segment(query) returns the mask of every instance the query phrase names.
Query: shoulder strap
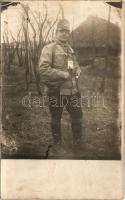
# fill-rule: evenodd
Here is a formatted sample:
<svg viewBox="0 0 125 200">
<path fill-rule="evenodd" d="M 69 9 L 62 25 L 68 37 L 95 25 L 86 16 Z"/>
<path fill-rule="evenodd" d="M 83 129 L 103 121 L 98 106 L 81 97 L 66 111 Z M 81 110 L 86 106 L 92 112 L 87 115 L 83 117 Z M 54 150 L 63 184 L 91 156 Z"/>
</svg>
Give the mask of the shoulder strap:
<svg viewBox="0 0 125 200">
<path fill-rule="evenodd" d="M 52 67 L 53 67 L 55 56 L 56 43 L 54 42 L 52 49 Z"/>
<path fill-rule="evenodd" d="M 71 46 L 68 44 L 68 47 L 71 53 L 74 54 L 75 54 L 75 53 Z"/>
</svg>

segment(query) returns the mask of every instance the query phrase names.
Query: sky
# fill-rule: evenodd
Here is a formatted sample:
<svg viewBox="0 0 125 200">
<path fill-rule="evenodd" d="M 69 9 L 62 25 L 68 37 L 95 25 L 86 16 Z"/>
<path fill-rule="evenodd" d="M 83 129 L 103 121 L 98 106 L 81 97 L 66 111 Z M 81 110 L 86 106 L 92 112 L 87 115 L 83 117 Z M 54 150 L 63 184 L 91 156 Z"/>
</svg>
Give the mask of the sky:
<svg viewBox="0 0 125 200">
<path fill-rule="evenodd" d="M 59 9 L 59 3 L 63 6 L 65 18 L 67 18 L 70 22 L 71 26 L 71 30 L 75 28 L 81 24 L 79 23 L 81 23 L 87 19 L 87 17 L 91 15 L 100 17 L 105 19 L 109 18 L 108 17 L 109 6 L 103 1 L 55 1 L 22 1 L 22 4 L 28 5 L 32 11 L 33 12 L 42 12 L 43 10 L 43 4 L 46 4 L 48 9 L 48 15 L 53 18 L 55 19 L 58 11 Z M 16 6 L 10 6 L 6 11 L 2 12 L 1 19 L 1 30 L 2 32 L 1 37 L 3 34 L 4 30 L 8 25 L 8 28 L 12 33 L 15 38 L 22 22 L 21 20 L 22 12 L 22 8 L 21 4 Z M 118 13 L 117 8 L 112 7 L 111 12 L 111 22 L 116 23 L 120 26 L 121 26 L 121 20 Z"/>
</svg>

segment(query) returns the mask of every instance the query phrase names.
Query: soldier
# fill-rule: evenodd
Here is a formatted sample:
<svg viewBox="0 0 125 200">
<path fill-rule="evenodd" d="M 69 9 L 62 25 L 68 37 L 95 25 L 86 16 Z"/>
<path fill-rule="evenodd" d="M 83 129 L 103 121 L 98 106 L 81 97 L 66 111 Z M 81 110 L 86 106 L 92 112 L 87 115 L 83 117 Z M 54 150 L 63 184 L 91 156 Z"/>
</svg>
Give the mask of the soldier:
<svg viewBox="0 0 125 200">
<path fill-rule="evenodd" d="M 81 144 L 82 130 L 82 111 L 80 103 L 80 94 L 78 86 L 78 79 L 80 75 L 81 71 L 76 59 L 75 55 L 73 50 L 68 43 L 68 41 L 70 34 L 70 26 L 68 20 L 62 19 L 58 21 L 56 32 L 56 37 L 55 41 L 47 45 L 43 48 L 39 63 L 39 71 L 41 80 L 48 86 L 49 106 L 50 111 L 51 115 L 51 125 L 54 144 L 57 146 L 62 144 L 61 129 L 61 119 L 64 106 L 70 115 L 72 124 L 73 144 L 74 146 L 78 146 Z"/>
</svg>

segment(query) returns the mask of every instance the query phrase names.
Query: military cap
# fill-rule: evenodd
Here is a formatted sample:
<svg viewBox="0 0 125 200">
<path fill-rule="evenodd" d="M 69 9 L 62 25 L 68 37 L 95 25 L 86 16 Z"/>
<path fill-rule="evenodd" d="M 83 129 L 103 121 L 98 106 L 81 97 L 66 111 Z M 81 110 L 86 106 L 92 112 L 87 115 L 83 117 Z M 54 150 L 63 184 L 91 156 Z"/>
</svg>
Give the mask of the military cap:
<svg viewBox="0 0 125 200">
<path fill-rule="evenodd" d="M 66 19 L 62 19 L 58 21 L 57 26 L 57 30 L 69 30 L 70 32 L 70 25 L 68 20 Z"/>
</svg>

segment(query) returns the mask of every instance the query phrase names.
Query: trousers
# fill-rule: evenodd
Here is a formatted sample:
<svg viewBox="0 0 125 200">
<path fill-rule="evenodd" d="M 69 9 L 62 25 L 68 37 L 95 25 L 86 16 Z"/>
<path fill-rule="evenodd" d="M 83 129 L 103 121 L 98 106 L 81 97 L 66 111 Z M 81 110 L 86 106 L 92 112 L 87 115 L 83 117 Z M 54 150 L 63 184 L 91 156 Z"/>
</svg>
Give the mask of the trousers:
<svg viewBox="0 0 125 200">
<path fill-rule="evenodd" d="M 49 98 L 49 108 L 51 115 L 51 126 L 54 143 L 55 144 L 59 144 L 62 142 L 61 127 L 61 119 L 64 107 L 65 107 L 69 114 L 70 114 L 71 120 L 72 132 L 73 140 L 73 144 L 77 144 L 76 145 L 81 143 L 82 131 L 82 110 L 81 106 L 80 101 L 81 96 L 79 92 L 75 94 L 71 95 L 60 95 L 59 91 L 54 93 L 52 93 L 48 94 Z"/>
</svg>

